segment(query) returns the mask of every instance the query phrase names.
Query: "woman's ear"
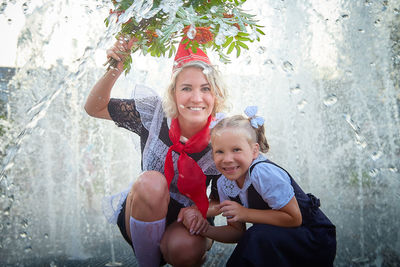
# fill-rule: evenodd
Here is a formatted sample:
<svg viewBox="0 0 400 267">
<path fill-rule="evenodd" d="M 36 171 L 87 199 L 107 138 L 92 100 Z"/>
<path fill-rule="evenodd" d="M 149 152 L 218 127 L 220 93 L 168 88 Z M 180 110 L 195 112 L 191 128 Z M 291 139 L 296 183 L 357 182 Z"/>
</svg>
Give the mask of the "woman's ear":
<svg viewBox="0 0 400 267">
<path fill-rule="evenodd" d="M 253 146 L 253 159 L 256 159 L 259 155 L 259 144 L 257 143 L 256 142 Z"/>
</svg>

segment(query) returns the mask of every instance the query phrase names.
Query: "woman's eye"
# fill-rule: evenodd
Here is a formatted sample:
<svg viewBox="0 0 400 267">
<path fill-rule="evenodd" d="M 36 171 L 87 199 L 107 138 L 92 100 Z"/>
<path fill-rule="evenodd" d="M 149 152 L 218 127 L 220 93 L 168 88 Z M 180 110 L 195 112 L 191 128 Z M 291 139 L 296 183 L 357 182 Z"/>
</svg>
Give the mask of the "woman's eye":
<svg viewBox="0 0 400 267">
<path fill-rule="evenodd" d="M 185 91 L 189 91 L 192 89 L 189 87 L 184 87 L 180 90 Z"/>
<path fill-rule="evenodd" d="M 217 154 L 221 154 L 224 153 L 220 150 L 218 150 L 213 153 Z"/>
<path fill-rule="evenodd" d="M 233 150 L 234 152 L 238 152 L 242 150 L 239 148 L 234 148 Z"/>
<path fill-rule="evenodd" d="M 202 90 L 205 91 L 210 91 L 212 90 L 208 87 L 203 87 Z"/>
</svg>

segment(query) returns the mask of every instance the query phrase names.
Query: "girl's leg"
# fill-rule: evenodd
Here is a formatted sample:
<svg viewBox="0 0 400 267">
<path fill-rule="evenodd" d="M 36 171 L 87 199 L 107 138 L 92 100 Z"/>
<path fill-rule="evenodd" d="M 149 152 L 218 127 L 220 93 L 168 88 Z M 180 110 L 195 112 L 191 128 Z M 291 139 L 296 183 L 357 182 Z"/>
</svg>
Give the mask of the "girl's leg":
<svg viewBox="0 0 400 267">
<path fill-rule="evenodd" d="M 167 228 L 161 241 L 160 247 L 165 260 L 170 264 L 177 267 L 184 266 L 200 266 L 205 260 L 205 254 L 207 249 L 211 244 L 206 238 L 199 235 L 190 235 L 189 232 L 182 223 L 175 222 L 170 225 Z"/>
<path fill-rule="evenodd" d="M 132 242 L 137 260 L 140 266 L 159 266 L 160 260 L 160 251 L 159 246 L 165 227 L 165 218 L 168 210 L 169 196 L 168 187 L 165 178 L 161 173 L 153 171 L 148 171 L 141 174 L 132 187 L 131 191 L 127 197 L 125 211 L 125 223 L 127 233 Z"/>
</svg>

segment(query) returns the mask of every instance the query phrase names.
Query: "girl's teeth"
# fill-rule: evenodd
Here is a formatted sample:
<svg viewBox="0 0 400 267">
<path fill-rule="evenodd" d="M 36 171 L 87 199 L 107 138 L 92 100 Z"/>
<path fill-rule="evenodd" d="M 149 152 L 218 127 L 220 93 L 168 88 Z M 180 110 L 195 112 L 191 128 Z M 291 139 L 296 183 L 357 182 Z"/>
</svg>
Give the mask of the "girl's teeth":
<svg viewBox="0 0 400 267">
<path fill-rule="evenodd" d="M 191 110 L 198 111 L 202 110 L 202 108 L 190 108 Z"/>
</svg>

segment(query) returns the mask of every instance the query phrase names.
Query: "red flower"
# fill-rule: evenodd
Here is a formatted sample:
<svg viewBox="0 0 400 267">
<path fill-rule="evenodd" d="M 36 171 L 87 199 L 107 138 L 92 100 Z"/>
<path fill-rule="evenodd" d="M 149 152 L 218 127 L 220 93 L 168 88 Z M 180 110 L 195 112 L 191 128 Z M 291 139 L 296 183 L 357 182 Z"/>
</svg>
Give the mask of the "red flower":
<svg viewBox="0 0 400 267">
<path fill-rule="evenodd" d="M 196 34 L 194 38 L 193 39 L 197 41 L 200 44 L 205 44 L 213 40 L 214 37 L 210 30 L 211 27 L 196 27 Z M 190 27 L 190 25 L 188 25 L 182 30 L 185 35 L 187 36 L 187 32 L 189 31 Z"/>
<path fill-rule="evenodd" d="M 157 38 L 158 36 L 156 32 L 151 30 L 146 30 L 145 32 L 147 36 L 148 42 L 147 40 L 147 44 L 150 44 L 153 40 L 153 38 Z"/>
<path fill-rule="evenodd" d="M 231 18 L 235 16 L 232 14 L 223 13 L 223 17 L 226 18 Z"/>
</svg>

